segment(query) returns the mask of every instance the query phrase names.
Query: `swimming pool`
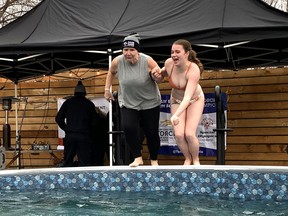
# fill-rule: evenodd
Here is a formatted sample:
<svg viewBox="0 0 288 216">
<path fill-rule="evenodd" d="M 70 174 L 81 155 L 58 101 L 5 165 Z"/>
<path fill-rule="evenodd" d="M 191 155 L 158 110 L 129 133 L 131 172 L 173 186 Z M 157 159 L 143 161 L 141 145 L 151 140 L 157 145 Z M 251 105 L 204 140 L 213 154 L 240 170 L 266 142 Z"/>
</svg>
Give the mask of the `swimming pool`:
<svg viewBox="0 0 288 216">
<path fill-rule="evenodd" d="M 288 215 L 287 178 L 288 169 L 284 167 L 228 166 L 160 166 L 156 167 L 144 166 L 133 168 L 126 166 L 57 168 L 22 170 L 0 170 L 0 211 L 3 216 L 30 215 L 67 215 L 71 216 L 88 215 L 120 215 L 145 215 L 154 216 L 163 215 L 167 216 L 182 215 L 196 215 L 201 216 L 220 215 L 225 216 L 236 215 Z"/>
<path fill-rule="evenodd" d="M 26 190 L 43 189 L 47 190 L 60 189 L 71 189 L 95 191 L 153 192 L 162 191 L 179 194 L 212 196 L 227 199 L 232 198 L 246 200 L 288 200 L 287 190 L 288 184 L 288 168 L 284 167 L 264 166 L 220 166 L 203 165 L 199 166 L 159 166 L 155 167 L 149 166 L 142 166 L 135 168 L 131 168 L 127 166 L 101 167 L 85 167 L 59 168 L 12 170 L 4 170 L 0 171 L 0 191 L 15 190 Z"/>
</svg>

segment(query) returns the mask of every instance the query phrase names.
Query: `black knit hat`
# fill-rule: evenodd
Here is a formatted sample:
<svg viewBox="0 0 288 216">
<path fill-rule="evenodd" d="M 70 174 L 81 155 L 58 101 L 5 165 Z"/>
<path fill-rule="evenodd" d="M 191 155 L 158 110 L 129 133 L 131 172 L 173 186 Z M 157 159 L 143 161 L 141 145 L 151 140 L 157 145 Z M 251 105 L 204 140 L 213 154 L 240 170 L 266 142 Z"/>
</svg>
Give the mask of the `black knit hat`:
<svg viewBox="0 0 288 216">
<path fill-rule="evenodd" d="M 138 34 L 136 33 L 132 34 L 134 35 L 130 35 L 124 38 L 122 45 L 122 49 L 125 48 L 135 48 L 139 53 L 140 51 L 140 45 L 139 40 L 140 38 Z"/>
<path fill-rule="evenodd" d="M 82 95 L 86 96 L 86 91 L 85 87 L 82 83 L 82 81 L 78 81 L 78 82 L 75 88 L 74 95 Z"/>
</svg>

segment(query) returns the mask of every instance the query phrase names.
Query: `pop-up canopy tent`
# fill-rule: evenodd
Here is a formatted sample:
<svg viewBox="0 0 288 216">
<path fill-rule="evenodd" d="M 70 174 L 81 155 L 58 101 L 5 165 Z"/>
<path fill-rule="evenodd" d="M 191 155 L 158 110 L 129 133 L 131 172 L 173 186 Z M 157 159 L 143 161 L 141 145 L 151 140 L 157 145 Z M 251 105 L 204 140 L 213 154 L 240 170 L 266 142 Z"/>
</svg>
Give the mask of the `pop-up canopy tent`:
<svg viewBox="0 0 288 216">
<path fill-rule="evenodd" d="M 81 67 L 108 68 L 111 58 L 120 47 L 123 37 L 133 32 L 137 32 L 141 38 L 142 51 L 150 55 L 161 64 L 169 56 L 171 44 L 176 40 L 182 38 L 189 40 L 207 70 L 212 69 L 239 69 L 251 67 L 270 66 L 280 66 L 287 65 L 288 27 L 288 14 L 275 9 L 258 0 L 123 0 L 43 0 L 43 2 L 26 14 L 15 21 L 0 29 L 0 76 L 11 80 L 16 83 L 22 80 L 44 75 L 49 75 Z"/>
<path fill-rule="evenodd" d="M 151 55 L 160 65 L 170 56 L 170 47 L 175 40 L 182 38 L 190 41 L 203 64 L 205 69 L 236 69 L 265 66 L 283 66 L 288 64 L 287 52 L 288 48 L 288 14 L 275 9 L 258 0 L 123 0 L 44 0 L 37 7 L 15 21 L 0 29 L 0 76 L 11 80 L 16 84 L 20 81 L 44 75 L 50 75 L 76 68 L 90 67 L 95 68 L 108 68 L 114 54 L 118 52 L 124 37 L 131 33 L 136 32 L 142 37 L 141 43 L 142 51 Z M 110 149 L 110 160 L 112 154 Z"/>
</svg>

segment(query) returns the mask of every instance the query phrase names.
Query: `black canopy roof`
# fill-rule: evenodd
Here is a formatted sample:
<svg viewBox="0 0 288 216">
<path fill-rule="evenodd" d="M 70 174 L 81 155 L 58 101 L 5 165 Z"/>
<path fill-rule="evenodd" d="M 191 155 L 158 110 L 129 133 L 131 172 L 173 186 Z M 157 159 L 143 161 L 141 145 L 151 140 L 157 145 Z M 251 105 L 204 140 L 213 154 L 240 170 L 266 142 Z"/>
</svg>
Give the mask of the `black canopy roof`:
<svg viewBox="0 0 288 216">
<path fill-rule="evenodd" d="M 44 0 L 41 4 L 20 18 L 0 29 L 0 76 L 10 79 L 15 82 L 32 77 L 57 73 L 74 68 L 83 67 L 108 68 L 110 53 L 113 57 L 121 46 L 123 37 L 133 32 L 140 33 L 142 51 L 153 56 L 161 66 L 165 59 L 169 57 L 171 44 L 176 40 L 182 38 L 189 40 L 193 46 L 206 69 L 236 69 L 265 66 L 280 66 L 287 65 L 288 61 L 287 53 L 288 49 L 288 14 L 277 10 L 258 0 L 123 0 Z"/>
</svg>

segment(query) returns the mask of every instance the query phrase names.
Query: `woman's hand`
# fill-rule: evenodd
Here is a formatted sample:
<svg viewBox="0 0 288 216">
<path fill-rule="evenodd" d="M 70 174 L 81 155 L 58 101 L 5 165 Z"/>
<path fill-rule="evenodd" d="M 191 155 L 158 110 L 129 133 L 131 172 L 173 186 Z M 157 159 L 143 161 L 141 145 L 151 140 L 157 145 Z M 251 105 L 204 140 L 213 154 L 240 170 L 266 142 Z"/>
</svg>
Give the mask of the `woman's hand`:
<svg viewBox="0 0 288 216">
<path fill-rule="evenodd" d="M 180 121 L 178 116 L 174 115 L 173 115 L 170 120 L 171 120 L 173 126 L 174 125 L 175 126 L 179 124 Z"/>
<path fill-rule="evenodd" d="M 161 70 L 158 66 L 154 68 L 151 70 L 151 75 L 153 79 L 157 82 L 161 82 L 163 79 L 164 78 L 162 74 L 161 75 Z"/>
<path fill-rule="evenodd" d="M 153 68 L 151 72 L 153 77 L 160 78 L 162 77 L 161 70 L 159 67 L 154 67 L 156 68 Z"/>
<path fill-rule="evenodd" d="M 110 90 L 106 89 L 104 91 L 104 97 L 109 103 L 111 99 L 112 100 L 114 101 L 115 100 L 112 93 L 111 94 Z"/>
</svg>

